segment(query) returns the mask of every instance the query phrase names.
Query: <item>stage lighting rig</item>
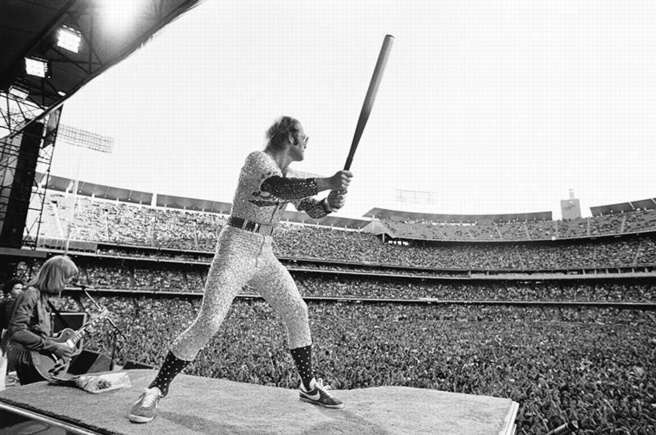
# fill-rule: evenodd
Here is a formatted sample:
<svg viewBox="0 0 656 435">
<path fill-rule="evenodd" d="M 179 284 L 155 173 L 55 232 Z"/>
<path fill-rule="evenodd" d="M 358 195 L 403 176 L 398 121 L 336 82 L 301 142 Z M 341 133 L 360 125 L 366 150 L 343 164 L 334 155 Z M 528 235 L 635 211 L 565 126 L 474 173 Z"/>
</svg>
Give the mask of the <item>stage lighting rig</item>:
<svg viewBox="0 0 656 435">
<path fill-rule="evenodd" d="M 25 57 L 25 72 L 29 75 L 43 78 L 47 78 L 51 77 L 51 69 L 50 62 L 46 60 L 38 58 L 32 57 Z"/>
<path fill-rule="evenodd" d="M 58 35 L 57 45 L 62 48 L 74 53 L 78 53 L 82 38 L 81 32 L 70 27 L 64 25 L 58 31 Z"/>
<path fill-rule="evenodd" d="M 18 100 L 26 100 L 30 93 L 30 89 L 28 84 L 19 81 L 14 83 L 10 86 L 8 90 L 8 94 L 13 96 Z"/>
</svg>

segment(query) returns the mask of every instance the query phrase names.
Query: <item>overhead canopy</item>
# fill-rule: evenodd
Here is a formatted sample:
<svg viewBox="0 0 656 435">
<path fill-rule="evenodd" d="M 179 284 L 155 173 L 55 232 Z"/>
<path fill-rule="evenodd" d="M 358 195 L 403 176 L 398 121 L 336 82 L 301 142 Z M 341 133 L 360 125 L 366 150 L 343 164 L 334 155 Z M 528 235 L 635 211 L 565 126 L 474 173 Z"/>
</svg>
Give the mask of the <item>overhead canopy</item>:
<svg viewBox="0 0 656 435">
<path fill-rule="evenodd" d="M 145 43 L 158 31 L 199 2 L 196 0 L 1 0 L 0 5 L 0 95 L 16 104 L 25 104 L 37 109 L 39 116 L 57 107 L 87 83 L 124 59 Z M 77 53 L 58 46 L 58 33 L 63 25 L 80 34 L 81 42 Z M 8 108 L 10 104 L 1 104 L 0 127 L 14 134 L 10 116 L 21 116 L 29 121 L 30 116 L 25 116 L 22 108 Z M 26 58 L 42 60 L 50 68 L 47 77 L 40 77 L 26 73 Z M 25 88 L 29 95 L 24 99 L 9 93 L 11 87 Z M 112 11 L 118 8 L 124 12 L 129 10 L 129 15 L 118 16 Z M 0 137 L 7 135 L 7 131 L 0 131 Z"/>
<path fill-rule="evenodd" d="M 75 191 L 76 181 L 68 178 L 52 175 L 50 175 L 45 186 L 48 190 L 75 193 L 79 195 L 138 204 L 151 205 L 153 195 L 152 193 L 121 188 L 80 181 L 77 182 L 77 192 Z M 42 179 L 44 174 L 37 173 L 37 178 Z"/>
<path fill-rule="evenodd" d="M 229 214 L 231 209 L 231 204 L 224 202 L 184 197 L 164 194 L 157 194 L 156 205 L 160 207 L 175 208 L 198 211 L 211 212 L 216 213 Z"/>
<path fill-rule="evenodd" d="M 502 214 L 467 215 L 459 214 L 443 214 L 423 213 L 402 211 L 380 208 L 373 208 L 363 216 L 373 218 L 382 219 L 414 221 L 419 220 L 438 222 L 452 223 L 497 222 L 527 221 L 552 220 L 552 211 L 526 213 Z"/>
<path fill-rule="evenodd" d="M 631 212 L 639 210 L 656 210 L 656 198 L 649 198 L 646 199 L 614 204 L 598 206 L 590 208 L 592 216 L 608 215 L 627 212 Z"/>
<path fill-rule="evenodd" d="M 312 224 L 356 230 L 361 230 L 371 223 L 369 220 L 342 217 L 338 215 L 329 215 L 318 220 L 309 217 L 306 213 L 289 210 L 283 213 L 282 219 L 286 221 L 299 223 Z"/>
<path fill-rule="evenodd" d="M 76 181 L 68 178 L 53 175 L 49 175 L 47 182 L 43 181 L 43 187 L 53 191 L 59 191 L 115 201 L 134 203 L 168 208 L 226 214 L 231 212 L 231 203 L 164 194 L 139 191 L 81 181 L 77 181 L 77 192 L 75 192 Z M 342 217 L 338 215 L 329 215 L 319 220 L 311 218 L 305 213 L 290 210 L 283 213 L 282 220 L 290 222 L 312 224 L 356 230 L 362 230 L 371 223 L 370 220 L 349 218 Z M 44 180 L 45 174 L 37 173 L 38 180 Z M 153 205 L 153 196 L 155 200 Z"/>
</svg>

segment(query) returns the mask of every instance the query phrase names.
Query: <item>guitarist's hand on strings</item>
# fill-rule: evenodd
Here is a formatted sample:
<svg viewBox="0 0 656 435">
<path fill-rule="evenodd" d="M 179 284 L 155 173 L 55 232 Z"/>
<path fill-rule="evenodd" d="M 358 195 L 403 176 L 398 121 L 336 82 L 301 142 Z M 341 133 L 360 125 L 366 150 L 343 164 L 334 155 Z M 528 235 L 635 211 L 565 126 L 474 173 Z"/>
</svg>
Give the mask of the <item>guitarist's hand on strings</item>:
<svg viewBox="0 0 656 435">
<path fill-rule="evenodd" d="M 53 343 L 54 347 L 53 352 L 57 357 L 62 358 L 71 358 L 73 355 L 74 349 L 70 347 L 67 343 Z"/>
</svg>

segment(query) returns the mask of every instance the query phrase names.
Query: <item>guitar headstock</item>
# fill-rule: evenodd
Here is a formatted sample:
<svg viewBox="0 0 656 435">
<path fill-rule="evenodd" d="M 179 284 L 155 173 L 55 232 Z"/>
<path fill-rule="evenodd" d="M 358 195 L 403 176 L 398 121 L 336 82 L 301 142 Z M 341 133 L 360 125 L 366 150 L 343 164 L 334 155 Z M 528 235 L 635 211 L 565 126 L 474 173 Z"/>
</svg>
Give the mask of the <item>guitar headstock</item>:
<svg viewBox="0 0 656 435">
<path fill-rule="evenodd" d="M 105 318 L 109 317 L 110 312 L 109 311 L 106 307 L 103 307 L 100 313 L 97 314 L 97 317 L 100 318 Z"/>
<path fill-rule="evenodd" d="M 101 311 L 99 313 L 95 314 L 91 314 L 91 318 L 90 321 L 84 326 L 86 327 L 90 326 L 98 321 L 109 317 L 110 312 L 109 311 L 106 307 L 103 307 Z"/>
</svg>

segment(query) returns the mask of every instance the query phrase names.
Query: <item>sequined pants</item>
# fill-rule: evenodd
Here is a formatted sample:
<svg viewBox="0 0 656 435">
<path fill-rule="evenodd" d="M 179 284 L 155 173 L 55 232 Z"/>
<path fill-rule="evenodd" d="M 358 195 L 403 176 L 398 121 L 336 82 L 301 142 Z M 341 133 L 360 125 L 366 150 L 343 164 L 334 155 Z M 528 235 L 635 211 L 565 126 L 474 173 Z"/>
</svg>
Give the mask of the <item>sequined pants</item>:
<svg viewBox="0 0 656 435">
<path fill-rule="evenodd" d="M 257 290 L 282 318 L 287 330 L 288 344 L 290 349 L 311 345 L 311 336 L 309 327 L 307 305 L 303 300 L 294 281 L 288 271 L 273 254 L 272 238 L 225 225 L 221 232 L 214 257 L 206 280 L 203 301 L 198 315 L 192 324 L 174 340 L 171 350 L 177 358 L 188 361 L 194 360 L 198 352 L 205 346 L 219 329 L 234 299 L 246 284 Z"/>
</svg>

